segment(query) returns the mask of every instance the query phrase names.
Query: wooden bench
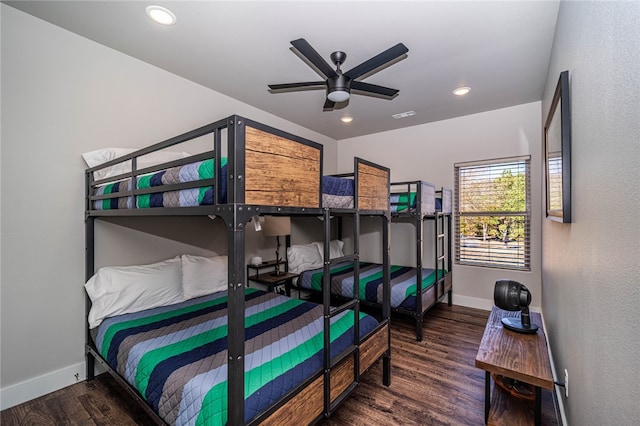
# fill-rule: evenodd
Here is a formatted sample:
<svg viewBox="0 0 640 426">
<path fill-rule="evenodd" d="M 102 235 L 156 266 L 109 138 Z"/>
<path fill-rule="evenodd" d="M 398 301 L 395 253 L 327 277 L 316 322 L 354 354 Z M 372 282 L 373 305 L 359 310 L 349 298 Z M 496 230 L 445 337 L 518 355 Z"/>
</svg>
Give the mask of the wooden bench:
<svg viewBox="0 0 640 426">
<path fill-rule="evenodd" d="M 485 382 L 485 424 L 506 424 L 513 425 L 530 424 L 530 403 L 512 398 L 498 386 L 494 385 L 493 399 L 494 403 L 491 408 L 491 373 L 520 381 L 535 386 L 534 414 L 536 426 L 541 424 L 541 388 L 553 390 L 554 384 L 545 336 L 542 325 L 540 313 L 531 312 L 531 321 L 540 326 L 536 334 L 524 334 L 504 329 L 501 320 L 505 316 L 518 317 L 520 312 L 511 312 L 502 310 L 494 306 L 489 317 L 481 343 L 475 361 L 475 366 L 486 371 Z"/>
</svg>

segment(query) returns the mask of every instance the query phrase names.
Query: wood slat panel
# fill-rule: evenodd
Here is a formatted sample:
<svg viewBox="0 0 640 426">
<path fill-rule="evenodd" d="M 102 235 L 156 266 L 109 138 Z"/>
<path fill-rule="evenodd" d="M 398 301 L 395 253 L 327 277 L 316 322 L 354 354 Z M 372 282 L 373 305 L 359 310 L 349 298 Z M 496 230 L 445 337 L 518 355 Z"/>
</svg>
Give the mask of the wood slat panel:
<svg viewBox="0 0 640 426">
<path fill-rule="evenodd" d="M 331 371 L 331 386 L 330 391 L 331 401 L 335 401 L 354 381 L 354 363 L 353 356 L 349 356 Z"/>
<path fill-rule="evenodd" d="M 363 163 L 358 163 L 358 170 L 356 171 L 358 178 L 358 208 L 365 210 L 389 210 L 389 174 L 387 170 L 380 169 Z"/>
<path fill-rule="evenodd" d="M 426 310 L 431 307 L 435 302 L 436 304 L 436 295 L 437 285 L 432 285 L 427 289 L 422 291 L 422 305 L 423 311 Z"/>
<path fill-rule="evenodd" d="M 317 148 L 275 135 L 247 126 L 245 130 L 246 158 L 245 183 L 245 203 L 259 205 L 317 208 L 320 207 L 320 201 L 321 151 Z"/>
<path fill-rule="evenodd" d="M 305 425 L 310 423 L 320 415 L 322 414 L 324 407 L 323 388 L 324 378 L 321 376 L 299 394 L 277 410 L 261 424 L 266 426 L 297 425 Z"/>
<path fill-rule="evenodd" d="M 385 326 L 373 335 L 360 346 L 360 374 L 361 374 L 372 365 L 374 361 L 378 359 L 387 349 L 389 327 Z"/>
</svg>

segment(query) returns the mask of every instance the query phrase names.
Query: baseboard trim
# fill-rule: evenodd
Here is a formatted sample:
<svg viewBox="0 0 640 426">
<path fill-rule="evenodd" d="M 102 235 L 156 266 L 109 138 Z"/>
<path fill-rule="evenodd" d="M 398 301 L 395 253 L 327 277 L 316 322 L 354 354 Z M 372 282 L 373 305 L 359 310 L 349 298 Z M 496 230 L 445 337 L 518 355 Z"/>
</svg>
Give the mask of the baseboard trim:
<svg viewBox="0 0 640 426">
<path fill-rule="evenodd" d="M 493 305 L 493 301 L 486 299 L 477 298 L 466 296 L 460 295 L 453 293 L 453 304 L 455 305 L 491 311 Z M 445 297 L 442 301 L 442 303 L 447 303 L 447 299 Z"/>
<path fill-rule="evenodd" d="M 86 379 L 85 361 L 25 381 L 0 389 L 0 411 L 39 397 Z"/>
<path fill-rule="evenodd" d="M 456 305 L 473 308 L 486 310 L 491 311 L 494 305 L 493 300 L 466 296 L 460 295 L 453 293 L 453 304 Z M 530 306 L 530 311 L 535 312 L 541 312 L 540 307 L 536 306 Z M 447 303 L 447 299 L 445 297 L 440 303 Z"/>
<path fill-rule="evenodd" d="M 554 387 L 555 400 L 558 404 L 558 409 L 560 416 L 561 425 L 568 425 L 565 412 L 564 401 L 562 395 L 565 389 L 556 385 Z M 547 341 L 547 345 L 548 353 L 552 371 L 552 374 L 554 382 L 559 382 L 558 377 L 550 345 L 549 343 L 547 329 L 544 316 L 541 312 L 542 325 L 545 331 L 545 336 Z"/>
</svg>

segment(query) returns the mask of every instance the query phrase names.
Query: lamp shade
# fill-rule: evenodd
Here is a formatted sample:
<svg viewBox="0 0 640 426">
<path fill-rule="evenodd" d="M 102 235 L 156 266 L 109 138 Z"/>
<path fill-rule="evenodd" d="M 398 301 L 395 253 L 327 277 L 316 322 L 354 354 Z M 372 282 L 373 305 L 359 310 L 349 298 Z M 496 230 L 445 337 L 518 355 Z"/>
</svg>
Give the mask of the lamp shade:
<svg viewBox="0 0 640 426">
<path fill-rule="evenodd" d="M 284 216 L 265 216 L 264 220 L 263 229 L 265 236 L 281 236 L 290 235 L 291 231 L 291 221 L 290 217 Z"/>
</svg>

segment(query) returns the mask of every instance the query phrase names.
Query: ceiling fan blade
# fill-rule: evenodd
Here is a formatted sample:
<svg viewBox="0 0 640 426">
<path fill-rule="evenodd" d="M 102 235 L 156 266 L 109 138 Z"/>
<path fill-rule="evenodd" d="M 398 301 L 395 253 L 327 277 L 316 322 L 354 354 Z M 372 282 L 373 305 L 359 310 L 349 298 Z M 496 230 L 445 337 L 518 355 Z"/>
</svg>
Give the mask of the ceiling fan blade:
<svg viewBox="0 0 640 426">
<path fill-rule="evenodd" d="M 333 110 L 335 106 L 335 102 L 331 101 L 328 99 L 327 98 L 323 107 L 323 111 L 331 111 Z"/>
<path fill-rule="evenodd" d="M 301 38 L 290 42 L 309 62 L 310 62 L 327 78 L 336 76 L 337 75 L 335 71 L 320 55 L 305 39 Z"/>
<path fill-rule="evenodd" d="M 386 64 L 400 58 L 408 52 L 408 48 L 402 43 L 399 43 L 394 46 L 344 73 L 344 75 L 351 79 L 355 79 L 381 67 Z"/>
<path fill-rule="evenodd" d="M 366 95 L 371 94 L 374 96 L 383 98 L 390 99 L 397 95 L 399 92 L 399 90 L 377 85 L 359 81 L 351 81 L 351 89 L 359 91 Z"/>
<path fill-rule="evenodd" d="M 306 90 L 325 89 L 326 87 L 326 82 L 322 81 L 314 81 L 312 82 L 286 83 L 287 84 L 272 84 L 268 85 L 270 92 L 275 92 L 298 91 Z"/>
</svg>

